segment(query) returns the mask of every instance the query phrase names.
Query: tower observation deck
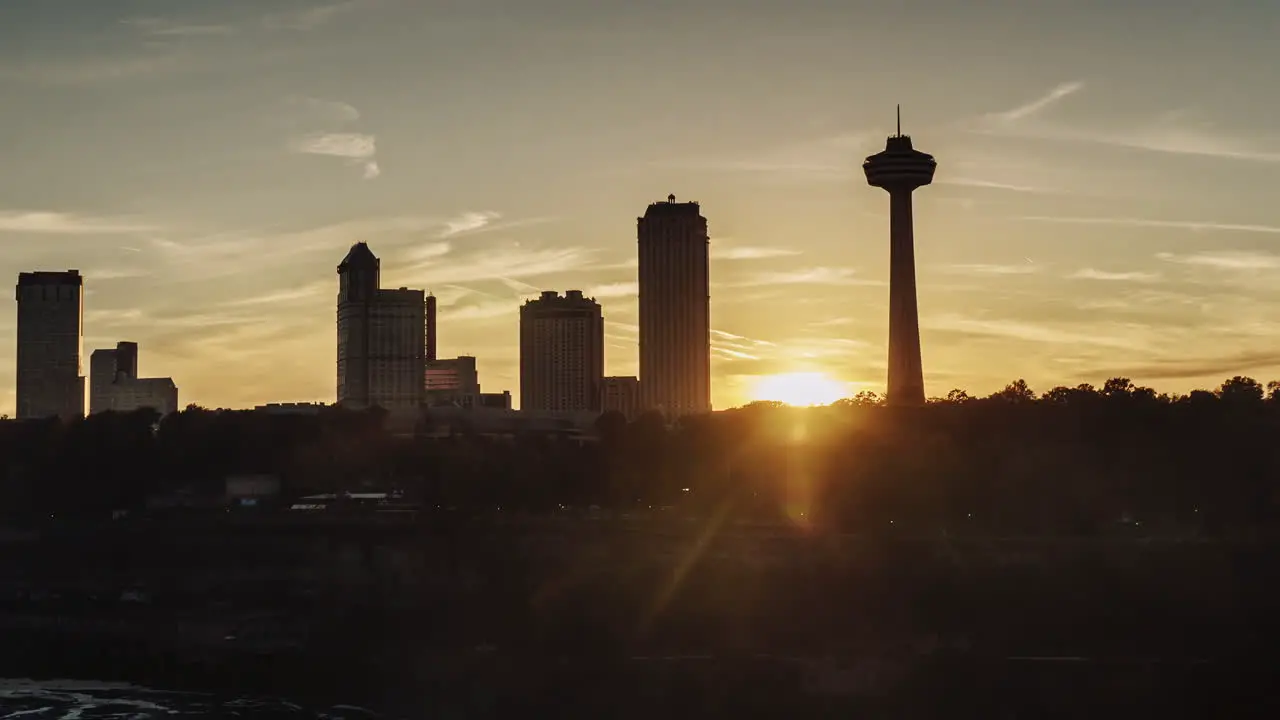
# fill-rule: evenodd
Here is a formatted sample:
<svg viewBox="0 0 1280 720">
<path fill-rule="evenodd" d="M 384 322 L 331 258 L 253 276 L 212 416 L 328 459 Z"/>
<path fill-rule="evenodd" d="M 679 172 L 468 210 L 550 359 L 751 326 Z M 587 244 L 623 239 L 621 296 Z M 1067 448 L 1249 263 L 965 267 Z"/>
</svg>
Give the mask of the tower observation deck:
<svg viewBox="0 0 1280 720">
<path fill-rule="evenodd" d="M 885 150 L 866 158 L 862 166 L 869 185 L 886 190 L 890 196 L 890 304 L 888 370 L 886 402 L 891 405 L 920 405 L 925 401 L 920 343 L 914 260 L 912 193 L 918 187 L 931 184 L 936 167 L 936 161 L 932 156 L 914 149 L 910 137 L 901 134 L 900 112 L 897 134 L 888 138 Z"/>
</svg>

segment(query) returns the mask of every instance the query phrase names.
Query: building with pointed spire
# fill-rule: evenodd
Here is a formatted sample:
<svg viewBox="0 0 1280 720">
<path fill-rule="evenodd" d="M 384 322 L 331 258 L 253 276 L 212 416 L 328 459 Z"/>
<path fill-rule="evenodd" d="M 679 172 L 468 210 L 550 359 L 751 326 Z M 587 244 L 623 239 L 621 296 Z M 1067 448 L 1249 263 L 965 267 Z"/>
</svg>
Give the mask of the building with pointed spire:
<svg viewBox="0 0 1280 720">
<path fill-rule="evenodd" d="M 902 134 L 899 108 L 896 135 L 887 138 L 886 150 L 866 158 L 863 167 L 868 184 L 886 190 L 890 196 L 890 278 L 889 343 L 886 402 L 891 405 L 921 405 L 925 402 L 919 329 L 914 254 L 912 194 L 915 189 L 932 183 L 937 161 L 932 156 L 914 149 L 910 137 Z"/>
<path fill-rule="evenodd" d="M 345 407 L 360 409 L 377 406 L 386 409 L 417 407 L 423 403 L 426 353 L 426 291 L 405 288 L 385 289 L 380 288 L 380 261 L 363 241 L 353 245 L 337 268 L 339 287 L 337 302 L 337 403 Z"/>
</svg>

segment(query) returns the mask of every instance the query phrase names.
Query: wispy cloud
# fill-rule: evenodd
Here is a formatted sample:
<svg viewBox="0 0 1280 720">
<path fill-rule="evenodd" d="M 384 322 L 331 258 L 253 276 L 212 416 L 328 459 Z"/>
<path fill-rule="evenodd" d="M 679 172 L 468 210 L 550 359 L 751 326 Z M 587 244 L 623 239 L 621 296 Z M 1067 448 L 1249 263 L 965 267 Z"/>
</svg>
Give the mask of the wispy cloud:
<svg viewBox="0 0 1280 720">
<path fill-rule="evenodd" d="M 736 345 L 740 347 L 773 347 L 777 344 L 766 340 L 756 339 L 741 335 L 717 329 L 711 329 L 712 343 L 728 343 Z"/>
<path fill-rule="evenodd" d="M 1076 81 L 1061 84 L 1039 98 L 1011 110 L 987 114 L 969 128 L 976 133 L 1061 141 L 1093 143 L 1155 152 L 1268 162 L 1280 162 L 1280 150 L 1254 148 L 1250 143 L 1220 130 L 1209 123 L 1192 121 L 1184 111 L 1164 112 L 1153 120 L 1128 127 L 1120 127 L 1114 122 L 1104 128 L 1074 128 L 1042 121 L 1040 117 L 1045 109 L 1082 89 L 1083 83 Z"/>
<path fill-rule="evenodd" d="M 1015 184 L 961 176 L 959 177 L 945 177 L 936 179 L 935 184 L 972 188 L 988 189 L 1031 194 L 1061 194 L 1067 192 L 1063 189 Z"/>
<path fill-rule="evenodd" d="M 66 234 L 109 234 L 145 232 L 155 230 L 152 226 L 121 220 L 80 215 L 72 213 L 41 211 L 0 211 L 0 232 Z"/>
<path fill-rule="evenodd" d="M 1024 120 L 1040 113 L 1052 105 L 1084 88 L 1083 81 L 1070 81 L 1059 84 L 1041 96 L 1014 108 L 1001 112 L 993 113 L 987 116 L 991 120 L 1006 124 Z"/>
<path fill-rule="evenodd" d="M 262 320 L 245 314 L 211 311 L 207 309 L 170 314 L 150 311 L 140 308 L 122 308 L 85 311 L 85 324 L 101 327 L 121 328 L 128 327 L 139 327 L 171 329 L 197 329 L 255 323 Z"/>
<path fill-rule="evenodd" d="M 1077 346 L 1095 346 L 1118 349 L 1143 349 L 1146 345 L 1131 333 L 1106 334 L 1099 328 L 1086 331 L 1079 331 L 1050 325 L 1003 319 L 974 318 L 956 314 L 945 314 L 922 319 L 921 326 L 928 329 L 955 332 L 967 335 L 1010 339 L 1040 343 Z"/>
<path fill-rule="evenodd" d="M 713 355 L 718 355 L 725 358 L 743 360 L 758 360 L 762 359 L 758 355 L 754 355 L 730 348 L 713 345 L 712 349 Z"/>
<path fill-rule="evenodd" d="M 1103 225 L 1176 229 L 1192 231 L 1214 231 L 1280 234 L 1280 226 L 1199 221 L 1186 221 L 1164 220 L 1129 217 L 1082 217 L 1060 216 L 1023 216 L 1018 219 L 1029 221 L 1064 224 Z"/>
<path fill-rule="evenodd" d="M 1019 275 L 1034 274 L 1041 271 L 1042 267 L 1029 261 L 1016 264 L 986 264 L 982 263 L 968 264 L 955 264 L 944 266 L 942 271 L 953 274 L 988 276 L 999 275 Z"/>
<path fill-rule="evenodd" d="M 768 149 L 748 158 L 682 158 L 652 163 L 659 167 L 699 172 L 755 174 L 799 180 L 836 180 L 848 178 L 858 171 L 860 160 L 854 163 L 851 154 L 864 148 L 872 134 L 851 132 L 815 139 L 790 143 Z"/>
<path fill-rule="evenodd" d="M 1091 268 L 1084 268 L 1074 272 L 1067 276 L 1070 279 L 1124 282 L 1152 282 L 1160 279 L 1160 274 L 1151 272 L 1137 271 L 1118 272 L 1107 271 Z"/>
<path fill-rule="evenodd" d="M 856 271 L 850 268 L 830 267 L 814 267 L 788 271 L 768 271 L 755 274 L 748 280 L 731 284 L 730 286 L 749 287 L 765 285 L 781 285 L 804 284 L 845 286 L 860 285 L 884 285 L 883 281 L 863 279 L 856 276 Z"/>
<path fill-rule="evenodd" d="M 517 295 L 522 295 L 535 294 L 540 290 L 537 286 L 509 277 L 497 277 L 496 279 Z"/>
<path fill-rule="evenodd" d="M 375 156 L 377 151 L 375 136 L 370 134 L 347 132 L 326 132 L 309 134 L 295 139 L 290 148 L 297 153 L 336 157 L 345 159 L 362 167 L 364 179 L 374 179 L 380 175 L 381 171 Z"/>
<path fill-rule="evenodd" d="M 296 139 L 292 145 L 296 152 L 354 159 L 364 159 L 373 157 L 376 153 L 376 140 L 373 135 L 358 133 L 315 133 Z"/>
<path fill-rule="evenodd" d="M 184 63 L 183 58 L 172 52 L 162 52 L 127 56 L 102 56 L 79 59 L 24 59 L 16 63 L 0 66 L 0 80 L 8 79 L 23 82 L 61 86 L 79 86 L 126 80 L 176 69 Z"/>
<path fill-rule="evenodd" d="M 452 245 L 447 242 L 432 242 L 434 243 L 416 244 L 404 252 L 404 259 L 411 262 L 423 262 L 442 257 L 448 254 L 452 251 Z"/>
<path fill-rule="evenodd" d="M 1136 380 L 1180 380 L 1205 377 L 1216 379 L 1280 366 L 1280 352 L 1272 349 L 1250 349 L 1227 355 L 1204 357 L 1182 357 L 1159 359 L 1125 366 L 1109 365 L 1090 370 L 1087 374 L 1098 377 L 1130 377 Z"/>
<path fill-rule="evenodd" d="M 711 259 L 724 260 L 744 260 L 767 259 L 799 255 L 800 251 L 787 248 L 739 246 L 713 246 L 710 252 Z"/>
<path fill-rule="evenodd" d="M 440 233 L 440 237 L 445 238 L 478 231 L 485 228 L 501 217 L 501 213 L 494 211 L 471 211 L 445 221 L 443 229 Z"/>
<path fill-rule="evenodd" d="M 248 307 L 266 305 L 278 306 L 295 302 L 301 300 L 311 300 L 319 297 L 334 287 L 334 283 L 328 279 L 324 281 L 318 281 L 298 287 L 271 291 L 257 295 L 238 299 L 223 303 L 227 307 Z"/>
<path fill-rule="evenodd" d="M 820 328 L 835 327 L 849 325 L 853 323 L 853 318 L 847 317 L 837 317 L 823 320 L 815 321 L 808 323 L 808 326 L 814 328 Z"/>
<path fill-rule="evenodd" d="M 400 269 L 397 277 L 428 277 L 432 283 L 465 283 L 489 280 L 511 281 L 577 271 L 590 267 L 595 251 L 583 248 L 531 248 L 514 245 L 499 249 L 488 248 L 457 256 L 453 254 L 431 259 Z"/>
<path fill-rule="evenodd" d="M 184 23 L 158 17 L 139 17 L 122 20 L 120 23 L 134 28 L 140 32 L 153 37 L 202 37 L 227 35 L 234 32 L 234 28 L 230 25 L 220 24 L 206 24 Z"/>
<path fill-rule="evenodd" d="M 639 326 L 636 324 L 610 320 L 605 321 L 606 328 L 608 328 L 620 331 L 633 337 L 639 334 Z"/>
<path fill-rule="evenodd" d="M 342 16 L 364 9 L 371 8 L 377 4 L 377 0 L 342 0 L 338 2 L 314 4 L 302 10 L 291 13 L 270 15 L 263 20 L 264 26 L 270 29 L 303 31 L 312 30 L 321 27 Z"/>
<path fill-rule="evenodd" d="M 678 160 L 659 163 L 660 167 L 683 170 L 731 173 L 753 173 L 837 179 L 852 175 L 852 170 L 845 166 L 827 162 L 798 162 L 755 160 L 727 160 L 705 159 L 703 160 Z"/>
<path fill-rule="evenodd" d="M 1280 269 L 1280 256 L 1264 252 L 1224 250 L 1186 254 L 1157 253 L 1156 257 L 1165 262 L 1235 271 L 1248 271 Z"/>
<path fill-rule="evenodd" d="M 513 319 L 518 317 L 520 305 L 518 300 L 507 298 L 485 298 L 473 303 L 458 303 L 440 308 L 441 317 L 450 321 L 479 321 L 500 318 L 506 318 Z"/>
<path fill-rule="evenodd" d="M 148 238 L 150 247 L 170 270 L 173 278 L 183 281 L 214 278 L 247 272 L 246 258 L 253 258 L 252 267 L 263 271 L 315 257 L 320 253 L 330 253 L 335 263 L 354 241 L 370 238 L 379 238 L 384 254 L 387 246 L 402 245 L 415 235 L 433 227 L 436 221 L 429 218 L 405 216 L 360 219 L 296 230 L 241 230 L 191 238 L 154 236 Z"/>
<path fill-rule="evenodd" d="M 618 282 L 593 286 L 586 293 L 587 296 L 599 298 L 611 298 L 634 297 L 638 295 L 638 283 L 634 282 Z"/>
<path fill-rule="evenodd" d="M 91 268 L 85 268 L 81 270 L 83 276 L 92 281 L 110 280 L 131 279 L 151 276 L 150 272 L 141 268 L 115 267 L 107 266 L 109 267 Z"/>
</svg>

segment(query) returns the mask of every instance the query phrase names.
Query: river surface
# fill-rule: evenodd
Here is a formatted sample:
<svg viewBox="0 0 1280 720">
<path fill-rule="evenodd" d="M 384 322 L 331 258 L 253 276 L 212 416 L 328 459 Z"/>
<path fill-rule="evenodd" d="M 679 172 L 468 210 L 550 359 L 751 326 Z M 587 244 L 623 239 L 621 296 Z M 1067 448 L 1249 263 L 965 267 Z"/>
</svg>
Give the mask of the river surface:
<svg viewBox="0 0 1280 720">
<path fill-rule="evenodd" d="M 207 718 L 249 718 L 269 720 L 368 720 L 379 718 L 377 714 L 358 706 L 338 705 L 326 707 L 306 707 L 283 699 L 246 697 L 223 697 L 202 693 L 160 691 L 133 685 L 62 680 L 40 681 L 17 679 L 0 679 L 0 720 L 149 720 L 153 718 L 191 718 L 195 720 Z"/>
</svg>

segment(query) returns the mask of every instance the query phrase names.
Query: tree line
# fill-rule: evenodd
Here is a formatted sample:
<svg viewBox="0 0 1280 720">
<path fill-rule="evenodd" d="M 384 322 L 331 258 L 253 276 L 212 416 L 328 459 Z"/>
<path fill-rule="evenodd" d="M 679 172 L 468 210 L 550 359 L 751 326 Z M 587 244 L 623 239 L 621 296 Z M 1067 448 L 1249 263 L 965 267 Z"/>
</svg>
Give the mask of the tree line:
<svg viewBox="0 0 1280 720">
<path fill-rule="evenodd" d="M 693 517 L 897 533 L 1094 535 L 1115 532 L 1222 533 L 1251 532 L 1275 526 L 1280 508 L 1280 384 L 1233 376 L 1215 389 L 1168 396 L 1118 377 L 1097 386 L 1056 387 L 1038 395 L 1021 379 L 984 398 L 957 389 L 918 408 L 887 407 L 870 392 L 820 408 L 793 408 L 766 402 L 670 422 L 651 412 L 631 421 L 609 412 L 597 419 L 593 443 L 531 433 L 499 438 L 464 430 L 447 438 L 398 437 L 386 432 L 384 412 L 329 408 L 310 416 L 188 407 L 161 419 L 154 412 L 106 413 L 71 422 L 0 420 L 0 511 L 13 518 L 96 514 L 145 507 L 147 498 L 174 492 L 217 495 L 228 475 L 265 473 L 280 476 L 287 495 L 365 488 L 400 488 L 426 508 L 553 515 L 586 508 L 632 516 Z"/>
</svg>

